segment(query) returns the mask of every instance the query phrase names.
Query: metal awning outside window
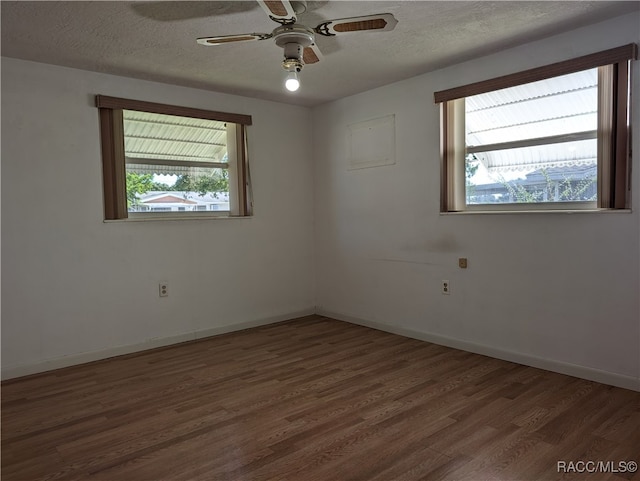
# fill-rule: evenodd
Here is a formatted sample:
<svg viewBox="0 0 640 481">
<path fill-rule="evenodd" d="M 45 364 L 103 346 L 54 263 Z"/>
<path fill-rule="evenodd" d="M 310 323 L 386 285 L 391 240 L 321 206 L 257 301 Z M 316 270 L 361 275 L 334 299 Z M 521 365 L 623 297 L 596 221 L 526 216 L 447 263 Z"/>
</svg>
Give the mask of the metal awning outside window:
<svg viewBox="0 0 640 481">
<path fill-rule="evenodd" d="M 543 168 L 594 165 L 597 161 L 597 140 L 598 68 L 472 96 L 466 97 L 465 106 L 466 139 L 467 153 L 472 153 L 481 161 L 490 173 L 501 173 L 509 171 L 531 171 Z"/>
<path fill-rule="evenodd" d="M 188 174 L 195 175 L 207 172 L 212 168 L 227 168 L 227 131 L 225 122 L 195 118 L 183 117 L 130 110 L 123 110 L 125 157 L 128 172 L 172 175 Z"/>
</svg>

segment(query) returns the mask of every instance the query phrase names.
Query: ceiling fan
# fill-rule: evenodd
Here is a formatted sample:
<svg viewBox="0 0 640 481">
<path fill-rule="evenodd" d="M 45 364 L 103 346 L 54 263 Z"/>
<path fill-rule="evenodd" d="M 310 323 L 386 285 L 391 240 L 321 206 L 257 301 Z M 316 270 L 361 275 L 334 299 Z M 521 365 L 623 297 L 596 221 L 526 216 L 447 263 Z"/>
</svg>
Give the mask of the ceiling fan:
<svg viewBox="0 0 640 481">
<path fill-rule="evenodd" d="M 322 56 L 315 42 L 316 35 L 330 37 L 343 34 L 362 31 L 388 31 L 393 29 L 398 22 L 391 13 L 386 13 L 330 20 L 321 23 L 313 28 L 298 23 L 297 16 L 305 12 L 307 8 L 307 1 L 285 0 L 256 0 L 270 18 L 279 25 L 270 33 L 250 33 L 197 38 L 197 43 L 207 46 L 221 45 L 229 43 L 255 41 L 273 39 L 278 47 L 284 48 L 284 58 L 282 65 L 287 74 L 285 86 L 289 91 L 296 91 L 300 85 L 298 74 L 306 64 L 311 64 L 319 62 Z"/>
</svg>

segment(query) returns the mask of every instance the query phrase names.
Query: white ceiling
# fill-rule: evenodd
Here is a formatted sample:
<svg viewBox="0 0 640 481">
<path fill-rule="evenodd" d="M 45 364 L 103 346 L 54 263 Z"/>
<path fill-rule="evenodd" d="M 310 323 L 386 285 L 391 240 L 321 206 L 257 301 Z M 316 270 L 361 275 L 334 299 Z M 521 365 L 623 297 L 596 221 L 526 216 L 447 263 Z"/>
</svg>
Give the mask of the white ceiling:
<svg viewBox="0 0 640 481">
<path fill-rule="evenodd" d="M 122 1 L 17 2 L 1 1 L 2 32 L 2 55 L 23 59 L 309 106 L 343 97 L 492 52 L 640 9 L 638 1 L 357 1 L 308 1 L 308 11 L 299 17 L 299 22 L 312 27 L 325 20 L 386 12 L 393 13 L 400 23 L 391 32 L 361 32 L 316 40 L 325 57 L 320 63 L 306 66 L 301 75 L 302 88 L 293 95 L 283 89 L 282 50 L 270 40 L 207 47 L 196 44 L 196 37 L 272 31 L 276 26 L 255 1 L 159 1 L 132 2 Z"/>
</svg>

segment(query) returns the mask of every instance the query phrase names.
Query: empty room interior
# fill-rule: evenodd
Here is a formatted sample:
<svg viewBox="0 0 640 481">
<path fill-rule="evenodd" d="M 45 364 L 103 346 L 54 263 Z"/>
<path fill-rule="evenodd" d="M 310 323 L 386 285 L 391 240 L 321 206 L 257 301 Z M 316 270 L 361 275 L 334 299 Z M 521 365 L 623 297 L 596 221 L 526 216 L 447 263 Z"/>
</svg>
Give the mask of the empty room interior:
<svg viewBox="0 0 640 481">
<path fill-rule="evenodd" d="M 640 127 L 640 2 L 636 1 L 248 1 L 1 2 L 2 302 L 1 316 L 2 479 L 9 481 L 285 480 L 296 481 L 468 480 L 472 481 L 639 480 L 640 444 Z"/>
</svg>

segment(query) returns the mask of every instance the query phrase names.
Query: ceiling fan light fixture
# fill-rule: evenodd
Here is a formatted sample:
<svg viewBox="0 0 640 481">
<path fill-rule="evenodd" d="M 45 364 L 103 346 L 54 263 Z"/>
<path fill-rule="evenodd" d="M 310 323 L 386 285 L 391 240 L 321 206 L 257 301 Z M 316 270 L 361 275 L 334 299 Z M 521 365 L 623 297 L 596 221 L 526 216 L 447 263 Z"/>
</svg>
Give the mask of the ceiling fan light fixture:
<svg viewBox="0 0 640 481">
<path fill-rule="evenodd" d="M 297 91 L 300 86 L 300 82 L 298 74 L 302 69 L 304 64 L 301 60 L 302 48 L 295 49 L 300 54 L 300 58 L 284 58 L 282 65 L 284 69 L 287 73 L 285 80 L 285 87 L 288 91 L 293 92 Z"/>
<path fill-rule="evenodd" d="M 300 86 L 300 81 L 297 72 L 294 70 L 288 72 L 285 82 L 285 87 L 288 91 L 293 92 L 297 91 Z"/>
</svg>

